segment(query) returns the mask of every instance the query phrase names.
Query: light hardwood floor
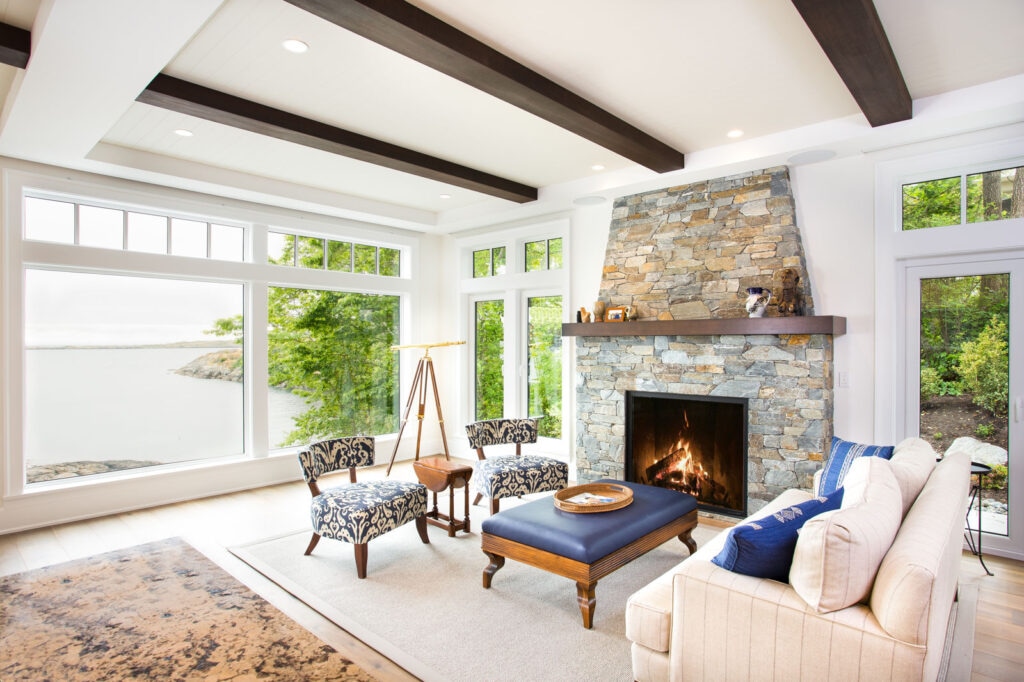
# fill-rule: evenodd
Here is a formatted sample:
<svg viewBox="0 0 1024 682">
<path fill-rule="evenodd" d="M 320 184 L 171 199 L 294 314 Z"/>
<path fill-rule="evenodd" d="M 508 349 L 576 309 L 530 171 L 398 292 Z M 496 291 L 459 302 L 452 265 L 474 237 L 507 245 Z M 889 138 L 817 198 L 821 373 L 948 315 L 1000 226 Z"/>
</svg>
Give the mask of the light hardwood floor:
<svg viewBox="0 0 1024 682">
<path fill-rule="evenodd" d="M 168 537 L 183 537 L 251 589 L 381 680 L 409 680 L 414 679 L 395 664 L 304 605 L 232 555 L 227 548 L 277 535 L 308 529 L 309 492 L 304 483 L 296 482 L 248 491 L 0 536 L 0 576 L 29 570 Z M 979 596 L 972 678 L 973 682 L 1024 680 L 1024 563 L 986 555 L 986 562 L 995 575 L 986 577 L 976 557 L 965 552 L 961 570 L 962 580 L 978 582 Z M 409 462 L 396 464 L 391 477 L 415 480 Z M 361 480 L 383 476 L 383 466 L 359 472 Z M 483 507 L 472 508 L 474 526 L 488 514 Z M 441 529 L 430 528 L 431 541 L 441 541 L 446 537 Z M 371 545 L 368 571 L 373 571 L 373 554 Z M 355 570 L 354 562 L 339 569 Z"/>
</svg>

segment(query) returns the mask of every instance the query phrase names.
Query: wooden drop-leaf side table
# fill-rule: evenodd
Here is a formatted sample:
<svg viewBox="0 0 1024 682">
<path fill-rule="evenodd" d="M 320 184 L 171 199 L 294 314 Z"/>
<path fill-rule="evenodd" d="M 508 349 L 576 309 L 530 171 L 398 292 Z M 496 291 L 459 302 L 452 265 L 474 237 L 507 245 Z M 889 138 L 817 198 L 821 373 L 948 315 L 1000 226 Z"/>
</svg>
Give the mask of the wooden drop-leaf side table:
<svg viewBox="0 0 1024 682">
<path fill-rule="evenodd" d="M 446 529 L 449 537 L 454 537 L 456 532 L 460 530 L 468 533 L 470 529 L 469 508 L 469 481 L 474 470 L 471 466 L 451 461 L 442 455 L 421 458 L 414 462 L 413 467 L 419 481 L 425 485 L 432 493 L 433 507 L 426 515 L 428 523 Z M 464 517 L 461 521 L 454 518 L 454 490 L 460 487 L 464 488 Z M 449 496 L 449 510 L 447 514 L 440 512 L 437 505 L 437 494 L 450 488 L 451 492 Z"/>
</svg>

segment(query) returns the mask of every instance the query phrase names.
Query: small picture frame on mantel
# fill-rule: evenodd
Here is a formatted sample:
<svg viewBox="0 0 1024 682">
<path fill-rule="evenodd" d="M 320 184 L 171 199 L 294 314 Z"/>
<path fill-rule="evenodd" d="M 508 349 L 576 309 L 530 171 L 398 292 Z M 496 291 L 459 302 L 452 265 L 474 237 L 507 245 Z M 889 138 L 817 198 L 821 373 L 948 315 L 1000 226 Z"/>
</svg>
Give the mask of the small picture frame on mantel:
<svg viewBox="0 0 1024 682">
<path fill-rule="evenodd" d="M 615 306 L 613 307 L 608 307 L 605 312 L 605 322 L 624 322 L 627 318 L 627 309 L 623 306 Z"/>
</svg>

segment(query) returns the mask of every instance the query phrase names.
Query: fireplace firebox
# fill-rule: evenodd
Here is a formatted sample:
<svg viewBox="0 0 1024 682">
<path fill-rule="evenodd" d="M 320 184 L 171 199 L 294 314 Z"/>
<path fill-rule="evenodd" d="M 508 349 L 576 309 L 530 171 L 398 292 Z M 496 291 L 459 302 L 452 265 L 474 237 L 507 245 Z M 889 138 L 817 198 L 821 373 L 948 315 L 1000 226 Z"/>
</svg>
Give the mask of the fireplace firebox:
<svg viewBox="0 0 1024 682">
<path fill-rule="evenodd" d="M 627 391 L 625 397 L 625 480 L 683 491 L 697 498 L 699 508 L 728 516 L 747 517 L 747 436 L 748 402 L 746 398 L 712 397 L 653 392 Z"/>
</svg>

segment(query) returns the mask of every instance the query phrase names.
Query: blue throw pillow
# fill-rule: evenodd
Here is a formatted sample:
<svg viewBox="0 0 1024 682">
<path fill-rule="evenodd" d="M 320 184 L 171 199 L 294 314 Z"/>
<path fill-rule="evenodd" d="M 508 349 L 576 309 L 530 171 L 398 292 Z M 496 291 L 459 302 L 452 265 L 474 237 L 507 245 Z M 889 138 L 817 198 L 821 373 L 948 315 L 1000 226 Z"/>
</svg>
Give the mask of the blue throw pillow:
<svg viewBox="0 0 1024 682">
<path fill-rule="evenodd" d="M 829 456 L 824 466 L 816 492 L 817 495 L 827 495 L 841 488 L 846 474 L 853 461 L 859 456 L 874 456 L 889 459 L 893 456 L 894 446 L 864 445 L 843 440 L 833 436 Z"/>
<path fill-rule="evenodd" d="M 736 526 L 730 530 L 723 548 L 711 561 L 722 568 L 741 574 L 787 582 L 800 527 L 809 519 L 821 513 L 840 508 L 844 490 L 840 489 L 826 497 L 817 497 L 794 506 L 783 509 L 770 516 Z"/>
</svg>

